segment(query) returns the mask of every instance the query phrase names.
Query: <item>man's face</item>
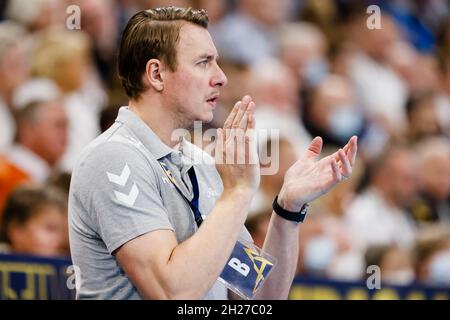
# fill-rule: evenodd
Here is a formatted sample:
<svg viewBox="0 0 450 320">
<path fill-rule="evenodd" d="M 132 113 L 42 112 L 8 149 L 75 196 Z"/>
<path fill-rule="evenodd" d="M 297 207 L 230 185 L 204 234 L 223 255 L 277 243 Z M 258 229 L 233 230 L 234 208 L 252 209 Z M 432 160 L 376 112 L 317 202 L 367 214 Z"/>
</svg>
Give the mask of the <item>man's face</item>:
<svg viewBox="0 0 450 320">
<path fill-rule="evenodd" d="M 11 46 L 4 52 L 2 57 L 0 57 L 0 76 L 2 79 L 2 83 L 3 89 L 9 91 L 13 90 L 18 86 L 24 82 L 28 76 L 29 70 L 29 64 L 26 56 L 25 51 L 22 46 L 16 44 Z"/>
<path fill-rule="evenodd" d="M 52 205 L 48 205 L 39 210 L 39 211 L 23 225 L 13 225 L 9 231 L 11 243 L 13 250 L 21 253 L 48 256 L 56 256 L 61 255 L 68 239 L 65 230 L 67 226 L 67 220 L 65 212 L 63 212 L 57 207 Z"/>
<path fill-rule="evenodd" d="M 177 67 L 175 72 L 166 69 L 164 76 L 164 93 L 167 105 L 173 113 L 179 127 L 187 128 L 192 127 L 194 121 L 198 120 L 202 121 L 209 122 L 213 119 L 213 111 L 216 105 L 219 94 L 220 87 L 226 85 L 227 79 L 225 75 L 217 63 L 218 54 L 208 31 L 202 27 L 189 23 L 185 23 L 181 28 L 179 41 L 177 45 Z"/>
<path fill-rule="evenodd" d="M 415 163 L 410 153 L 401 151 L 396 153 L 394 157 L 391 160 L 391 165 L 389 171 L 390 190 L 395 200 L 398 205 L 408 205 L 413 198 L 417 190 L 417 176 L 416 172 Z"/>
<path fill-rule="evenodd" d="M 38 154 L 51 164 L 56 163 L 63 154 L 66 148 L 68 131 L 68 119 L 63 106 L 57 102 L 53 102 L 42 108 L 40 118 L 37 125 L 34 126 L 34 149 L 40 153 Z"/>
</svg>

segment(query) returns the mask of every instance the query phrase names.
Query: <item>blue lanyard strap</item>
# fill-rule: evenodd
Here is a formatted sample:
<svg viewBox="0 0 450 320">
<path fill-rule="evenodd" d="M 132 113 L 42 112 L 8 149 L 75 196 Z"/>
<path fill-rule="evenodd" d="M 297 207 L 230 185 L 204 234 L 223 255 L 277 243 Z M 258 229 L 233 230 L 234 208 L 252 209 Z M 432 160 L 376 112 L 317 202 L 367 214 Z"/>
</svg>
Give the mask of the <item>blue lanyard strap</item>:
<svg viewBox="0 0 450 320">
<path fill-rule="evenodd" d="M 199 228 L 203 221 L 201 213 L 199 209 L 199 190 L 198 181 L 195 172 L 194 165 L 188 170 L 188 174 L 193 188 L 193 197 L 190 201 L 182 192 L 176 182 L 170 171 L 165 163 L 159 161 L 160 164 L 163 170 L 169 179 L 169 180 L 180 194 L 188 203 L 194 215 L 195 222 Z"/>
<path fill-rule="evenodd" d="M 199 209 L 199 190 L 198 181 L 195 172 L 194 166 L 192 166 L 188 171 L 189 177 L 191 181 L 193 189 L 193 199 L 190 201 L 188 201 L 192 210 L 194 214 L 194 217 L 198 227 L 200 227 L 200 226 L 203 221 L 203 219 L 201 213 Z"/>
</svg>

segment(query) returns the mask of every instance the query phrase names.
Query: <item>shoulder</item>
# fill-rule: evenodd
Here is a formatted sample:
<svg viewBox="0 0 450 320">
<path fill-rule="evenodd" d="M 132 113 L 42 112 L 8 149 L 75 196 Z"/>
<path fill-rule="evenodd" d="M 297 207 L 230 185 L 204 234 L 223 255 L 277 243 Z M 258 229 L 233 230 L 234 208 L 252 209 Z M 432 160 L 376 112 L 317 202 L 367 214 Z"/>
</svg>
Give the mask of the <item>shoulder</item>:
<svg viewBox="0 0 450 320">
<path fill-rule="evenodd" d="M 151 177 L 155 176 L 155 170 L 153 167 L 152 159 L 140 148 L 139 142 L 131 137 L 121 136 L 118 135 L 113 138 L 106 138 L 101 136 L 90 144 L 83 152 L 79 160 L 72 173 L 73 185 L 90 186 L 104 182 L 105 177 L 109 178 L 113 175 L 120 176 L 124 175 L 125 177 L 131 174 L 137 180 L 142 180 L 151 183 Z"/>
<path fill-rule="evenodd" d="M 146 155 L 145 149 L 141 142 L 123 127 L 122 124 L 115 123 L 112 127 L 93 140 L 82 152 L 77 164 L 75 170 L 92 166 L 104 166 L 109 164 L 120 163 L 124 160 L 134 163 L 143 163 L 148 162 L 148 158 Z"/>
<path fill-rule="evenodd" d="M 121 141 L 110 140 L 110 141 L 103 142 L 86 150 L 83 153 L 75 169 L 98 167 L 109 167 L 114 166 L 115 163 L 129 162 L 135 164 L 146 164 L 147 160 L 139 150 L 139 149 L 128 143 Z"/>
</svg>

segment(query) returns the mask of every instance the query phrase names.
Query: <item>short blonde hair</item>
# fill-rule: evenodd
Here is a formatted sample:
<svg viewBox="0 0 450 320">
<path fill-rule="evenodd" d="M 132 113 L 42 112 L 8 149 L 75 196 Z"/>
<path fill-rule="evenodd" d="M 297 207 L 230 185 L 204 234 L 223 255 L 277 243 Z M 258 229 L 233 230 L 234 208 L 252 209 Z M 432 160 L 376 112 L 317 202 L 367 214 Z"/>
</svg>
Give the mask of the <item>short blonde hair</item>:
<svg viewBox="0 0 450 320">
<path fill-rule="evenodd" d="M 70 61 L 70 58 L 76 56 L 88 56 L 91 45 L 89 37 L 85 34 L 79 31 L 70 31 L 57 29 L 48 31 L 40 35 L 38 42 L 33 52 L 32 61 L 31 72 L 33 76 L 50 78 L 57 82 L 61 78 L 59 74 L 65 70 L 61 70 L 61 66 Z"/>
</svg>

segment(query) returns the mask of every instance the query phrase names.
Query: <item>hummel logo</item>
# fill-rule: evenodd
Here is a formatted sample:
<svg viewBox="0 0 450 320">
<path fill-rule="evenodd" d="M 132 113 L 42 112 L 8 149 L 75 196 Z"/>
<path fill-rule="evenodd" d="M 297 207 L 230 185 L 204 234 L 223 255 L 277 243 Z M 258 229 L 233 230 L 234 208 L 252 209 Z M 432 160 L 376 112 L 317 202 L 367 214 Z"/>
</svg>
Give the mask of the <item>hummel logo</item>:
<svg viewBox="0 0 450 320">
<path fill-rule="evenodd" d="M 119 185 L 123 187 L 126 183 L 130 175 L 130 170 L 127 164 L 126 164 L 121 173 L 120 175 L 121 176 L 106 172 L 108 176 L 109 181 Z"/>
<path fill-rule="evenodd" d="M 134 182 L 129 194 L 127 194 L 114 190 L 114 193 L 117 199 L 118 200 L 126 204 L 126 205 L 133 206 L 136 200 L 139 193 L 139 190 L 136 184 Z M 131 172 L 127 164 L 126 164 L 122 171 L 121 175 L 117 175 L 107 172 L 106 171 L 109 181 L 116 184 L 120 186 L 124 186 L 127 182 Z"/>
<path fill-rule="evenodd" d="M 115 194 L 117 199 L 122 202 L 130 206 L 133 206 L 139 193 L 139 190 L 135 182 L 129 194 L 127 195 L 123 193 L 116 191 L 114 191 Z"/>
</svg>

